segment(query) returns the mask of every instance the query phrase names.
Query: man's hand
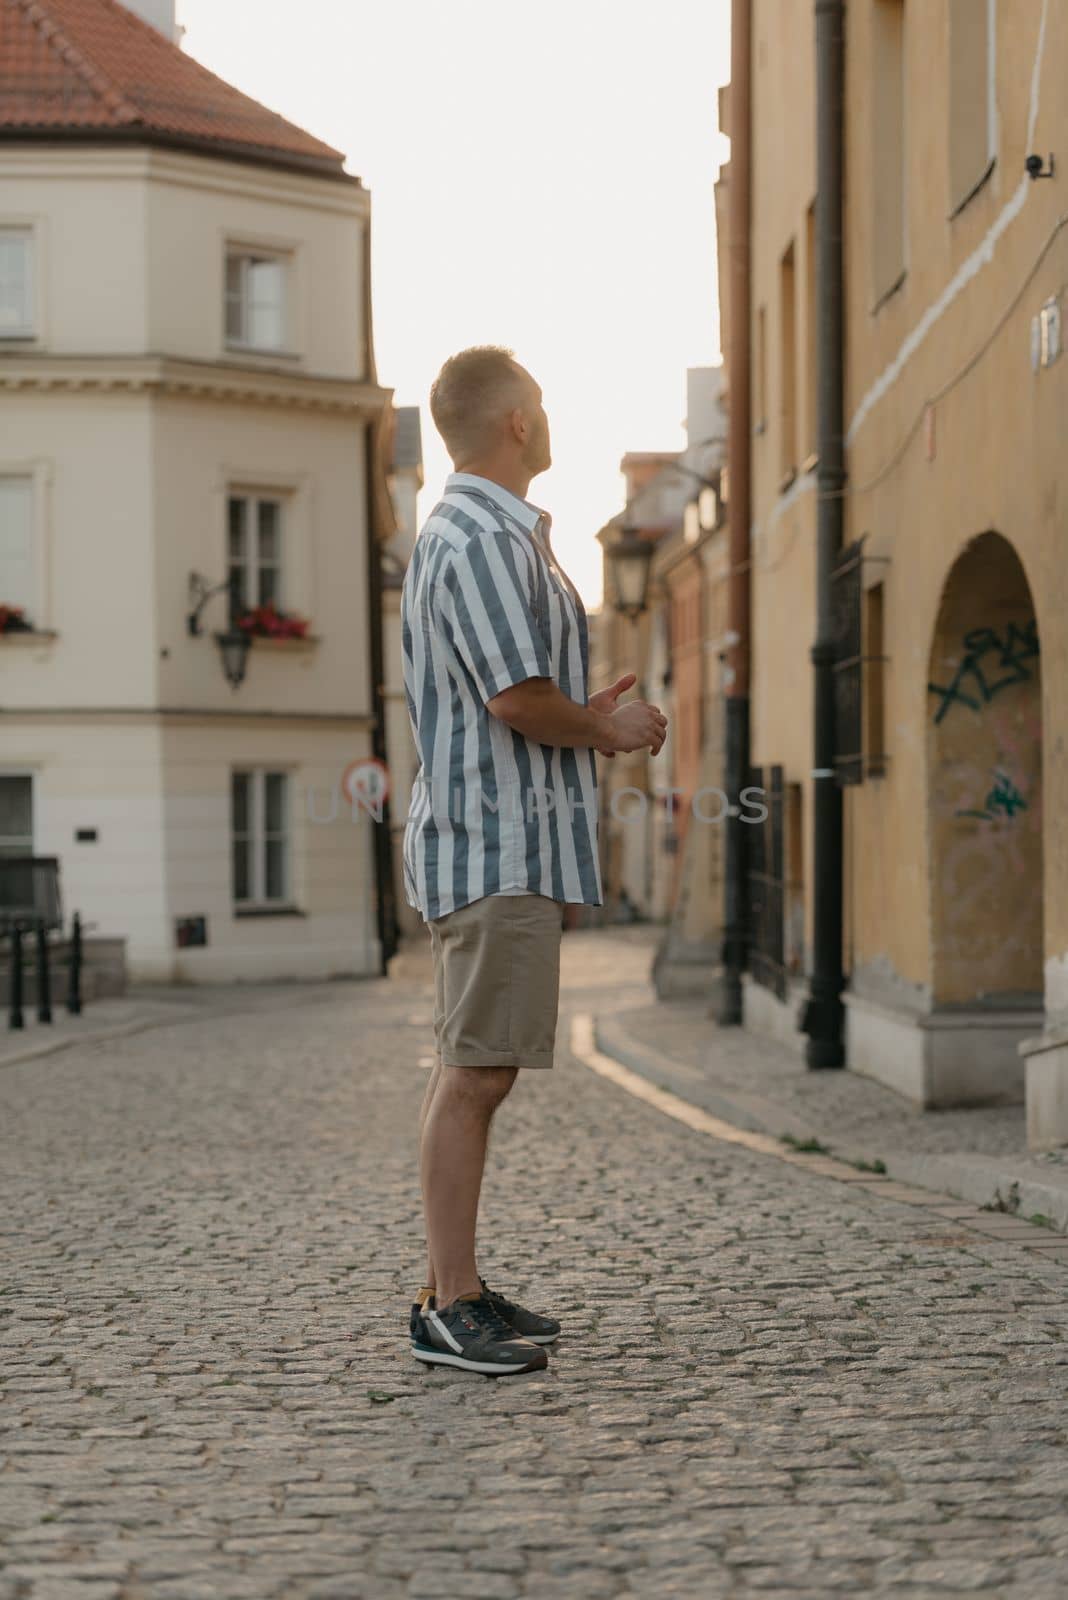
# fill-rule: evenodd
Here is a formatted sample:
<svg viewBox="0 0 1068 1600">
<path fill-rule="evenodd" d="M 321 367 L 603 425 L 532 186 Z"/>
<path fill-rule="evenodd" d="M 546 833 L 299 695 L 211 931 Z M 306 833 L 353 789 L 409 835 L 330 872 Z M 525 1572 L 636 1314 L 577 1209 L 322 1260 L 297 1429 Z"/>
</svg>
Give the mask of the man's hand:
<svg viewBox="0 0 1068 1600">
<path fill-rule="evenodd" d="M 637 682 L 636 674 L 628 671 L 610 686 L 589 697 L 589 708 L 609 718 L 613 728 L 612 742 L 596 746 L 602 755 L 613 757 L 617 751 L 626 753 L 646 748 L 655 756 L 662 747 L 666 734 L 667 723 L 659 708 L 642 701 L 631 702 L 621 708 L 617 706 L 618 697 Z"/>
<path fill-rule="evenodd" d="M 630 672 L 625 674 L 610 686 L 597 692 L 589 697 L 589 705 L 595 710 L 606 715 L 611 715 L 616 709 L 616 702 L 620 694 L 633 686 L 637 682 L 636 673 Z"/>
<path fill-rule="evenodd" d="M 659 708 L 641 700 L 630 702 L 610 713 L 611 740 L 598 748 L 602 754 L 629 753 L 648 748 L 653 756 L 659 753 L 666 739 L 667 722 Z"/>
</svg>

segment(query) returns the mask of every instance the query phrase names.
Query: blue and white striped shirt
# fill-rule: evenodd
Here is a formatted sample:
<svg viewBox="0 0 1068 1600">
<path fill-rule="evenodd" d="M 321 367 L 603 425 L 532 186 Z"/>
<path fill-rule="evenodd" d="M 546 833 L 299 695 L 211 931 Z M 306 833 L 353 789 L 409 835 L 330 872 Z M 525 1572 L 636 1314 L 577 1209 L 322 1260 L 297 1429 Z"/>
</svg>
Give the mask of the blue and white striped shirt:
<svg viewBox="0 0 1068 1600">
<path fill-rule="evenodd" d="M 551 551 L 549 515 L 485 477 L 454 472 L 420 533 L 404 579 L 401 612 L 406 700 L 420 760 L 404 835 L 405 898 L 428 922 L 487 895 L 537 893 L 562 902 L 601 905 L 603 898 L 597 847 L 597 783 L 593 750 L 555 747 L 528 739 L 486 710 L 486 701 L 529 677 L 550 677 L 566 696 L 582 705 L 588 704 L 589 642 L 585 607 Z"/>
</svg>

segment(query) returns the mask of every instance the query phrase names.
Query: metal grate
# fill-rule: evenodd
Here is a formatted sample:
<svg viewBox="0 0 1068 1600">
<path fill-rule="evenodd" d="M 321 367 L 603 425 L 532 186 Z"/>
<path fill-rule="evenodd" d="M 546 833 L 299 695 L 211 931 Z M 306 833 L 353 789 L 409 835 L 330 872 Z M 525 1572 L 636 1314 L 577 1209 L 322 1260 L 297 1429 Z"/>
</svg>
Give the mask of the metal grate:
<svg viewBox="0 0 1068 1600">
<path fill-rule="evenodd" d="M 782 765 L 769 767 L 767 786 L 762 768 L 751 769 L 750 784 L 763 790 L 767 815 L 763 822 L 748 825 L 750 925 L 749 968 L 754 980 L 785 1000 L 787 996 L 787 975 L 785 962 L 784 895 L 784 778 Z"/>
<path fill-rule="evenodd" d="M 863 782 L 864 768 L 862 698 L 863 690 L 862 585 L 863 542 L 863 538 L 844 550 L 831 578 L 832 623 L 835 649 L 834 673 L 835 693 L 835 770 L 837 782 L 842 785 L 854 785 Z"/>
<path fill-rule="evenodd" d="M 59 861 L 57 857 L 0 857 L 0 929 L 18 922 L 28 926 L 42 925 L 49 930 L 62 927 L 62 913 L 59 883 Z"/>
</svg>

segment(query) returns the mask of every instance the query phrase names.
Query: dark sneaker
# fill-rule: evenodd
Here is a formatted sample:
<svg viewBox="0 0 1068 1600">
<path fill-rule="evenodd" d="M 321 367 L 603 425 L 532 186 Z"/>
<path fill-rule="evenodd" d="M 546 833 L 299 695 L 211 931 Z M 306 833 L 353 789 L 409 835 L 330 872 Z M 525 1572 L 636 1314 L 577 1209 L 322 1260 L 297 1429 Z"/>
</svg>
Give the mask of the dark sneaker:
<svg viewBox="0 0 1068 1600">
<path fill-rule="evenodd" d="M 557 1339 L 561 1331 L 561 1325 L 554 1319 L 530 1311 L 512 1302 L 499 1293 L 489 1290 L 484 1279 L 479 1279 L 485 1297 L 495 1308 L 500 1316 L 522 1337 L 540 1345 L 549 1345 Z"/>
<path fill-rule="evenodd" d="M 453 1366 L 491 1376 L 509 1375 L 546 1368 L 549 1363 L 545 1351 L 532 1342 L 519 1336 L 501 1316 L 487 1297 L 483 1294 L 462 1297 L 446 1310 L 438 1311 L 431 1299 L 421 1308 L 418 1331 L 412 1334 L 411 1351 L 416 1358 L 427 1363 Z M 412 1323 L 417 1323 L 413 1306 Z"/>
</svg>

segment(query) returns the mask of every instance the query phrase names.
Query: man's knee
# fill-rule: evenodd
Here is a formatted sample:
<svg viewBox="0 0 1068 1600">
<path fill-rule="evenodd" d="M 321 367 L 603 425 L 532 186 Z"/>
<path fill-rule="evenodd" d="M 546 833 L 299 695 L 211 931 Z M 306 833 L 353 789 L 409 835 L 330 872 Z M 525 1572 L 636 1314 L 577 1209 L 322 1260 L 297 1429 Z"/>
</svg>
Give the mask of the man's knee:
<svg viewBox="0 0 1068 1600">
<path fill-rule="evenodd" d="M 519 1069 L 512 1067 L 467 1067 L 451 1066 L 444 1069 L 444 1081 L 454 1094 L 468 1103 L 490 1112 L 502 1102 L 513 1086 Z"/>
</svg>

